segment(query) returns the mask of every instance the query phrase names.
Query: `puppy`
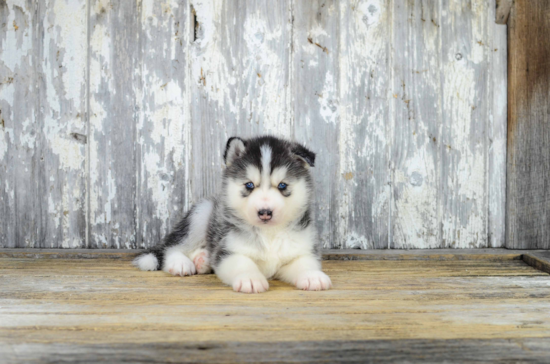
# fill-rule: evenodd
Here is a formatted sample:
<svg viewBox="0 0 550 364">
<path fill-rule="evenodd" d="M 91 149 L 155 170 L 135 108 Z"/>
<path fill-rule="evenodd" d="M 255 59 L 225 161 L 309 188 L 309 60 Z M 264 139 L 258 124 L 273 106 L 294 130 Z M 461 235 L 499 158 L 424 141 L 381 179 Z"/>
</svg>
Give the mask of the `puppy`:
<svg viewBox="0 0 550 364">
<path fill-rule="evenodd" d="M 321 269 L 321 247 L 314 224 L 312 204 L 314 187 L 310 169 L 314 165 L 315 154 L 302 145 L 269 136 L 264 136 L 250 139 L 230 138 L 227 143 L 224 158 L 226 166 L 223 175 L 221 191 L 217 197 L 200 202 L 192 207 L 161 244 L 149 249 L 134 260 L 133 264 L 142 270 L 162 270 L 171 274 L 181 276 L 209 273 L 213 270 L 220 280 L 238 292 L 249 293 L 258 293 L 267 291 L 269 287 L 268 279 L 274 278 L 290 283 L 303 290 L 325 290 L 331 288 L 331 280 Z"/>
</svg>

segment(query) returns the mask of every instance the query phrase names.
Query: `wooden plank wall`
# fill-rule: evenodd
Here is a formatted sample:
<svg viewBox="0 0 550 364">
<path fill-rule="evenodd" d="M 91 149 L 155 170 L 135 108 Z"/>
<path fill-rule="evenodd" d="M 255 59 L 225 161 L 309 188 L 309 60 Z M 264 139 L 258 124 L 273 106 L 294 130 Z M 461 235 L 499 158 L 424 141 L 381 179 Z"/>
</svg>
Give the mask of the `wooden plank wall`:
<svg viewBox="0 0 550 364">
<path fill-rule="evenodd" d="M 508 20 L 509 53 L 508 60 L 509 67 L 508 142 L 507 178 L 508 184 L 506 246 L 510 248 L 531 249 L 550 249 L 550 36 L 550 2 L 543 0 L 516 0 Z"/>
<path fill-rule="evenodd" d="M 191 204 L 217 191 L 226 138 L 269 133 L 301 141 L 319 153 L 314 171 L 317 183 L 317 221 L 325 248 L 457 248 L 498 247 L 504 244 L 506 153 L 506 27 L 495 23 L 495 1 L 368 0 L 260 1 L 137 0 L 132 2 L 101 0 L 51 0 L 40 2 L 12 0 L 0 2 L 0 247 L 138 248 L 155 244 Z"/>
</svg>

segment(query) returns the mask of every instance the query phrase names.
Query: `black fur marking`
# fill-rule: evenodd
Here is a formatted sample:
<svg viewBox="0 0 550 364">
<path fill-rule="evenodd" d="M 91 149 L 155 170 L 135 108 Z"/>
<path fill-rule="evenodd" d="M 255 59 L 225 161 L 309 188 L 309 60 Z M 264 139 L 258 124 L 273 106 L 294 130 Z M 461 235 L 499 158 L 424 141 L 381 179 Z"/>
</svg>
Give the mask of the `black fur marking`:
<svg viewBox="0 0 550 364">
<path fill-rule="evenodd" d="M 225 151 L 223 156 L 224 162 L 226 165 L 227 163 L 227 157 L 233 140 L 239 140 L 243 143 L 245 147 L 247 146 L 247 142 L 244 140 L 238 137 L 230 137 L 227 142 L 226 145 Z"/>
<path fill-rule="evenodd" d="M 284 190 L 280 190 L 280 193 L 285 197 L 290 197 L 292 193 L 288 190 L 286 189 Z"/>
<path fill-rule="evenodd" d="M 309 208 L 303 215 L 298 224 L 298 225 L 302 230 L 306 228 L 310 225 L 311 221 L 311 216 Z"/>
<path fill-rule="evenodd" d="M 303 146 L 297 143 L 285 141 L 271 136 L 263 136 L 242 141 L 246 146 L 246 152 L 240 157 L 235 160 L 225 171 L 225 176 L 234 179 L 245 182 L 247 179 L 246 173 L 248 166 L 252 165 L 262 172 L 262 160 L 261 147 L 265 145 L 269 146 L 272 152 L 271 164 L 270 166 L 272 171 L 278 167 L 286 167 L 288 170 L 287 175 L 296 178 L 310 178 L 310 174 L 304 164 L 314 165 L 315 158 L 315 154 Z"/>
<path fill-rule="evenodd" d="M 243 198 L 246 197 L 250 196 L 250 195 L 253 191 L 253 189 L 249 189 L 245 188 L 241 191 L 241 195 Z"/>
<path fill-rule="evenodd" d="M 218 266 L 221 261 L 225 258 L 230 255 L 230 252 L 227 250 L 222 246 L 220 246 L 216 251 L 214 257 L 213 262 L 212 262 L 214 266 Z"/>
<path fill-rule="evenodd" d="M 304 160 L 312 167 L 314 167 L 315 160 L 316 154 L 305 147 L 299 144 L 295 143 L 295 145 L 292 151 L 294 154 L 300 157 Z"/>
</svg>

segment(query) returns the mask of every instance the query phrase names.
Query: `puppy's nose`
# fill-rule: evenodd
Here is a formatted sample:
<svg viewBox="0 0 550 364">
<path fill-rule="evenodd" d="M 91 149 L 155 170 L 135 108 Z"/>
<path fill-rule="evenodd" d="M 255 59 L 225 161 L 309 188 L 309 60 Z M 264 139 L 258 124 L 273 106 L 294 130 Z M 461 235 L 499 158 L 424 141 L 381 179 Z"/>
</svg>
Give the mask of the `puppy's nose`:
<svg viewBox="0 0 550 364">
<path fill-rule="evenodd" d="M 268 209 L 263 209 L 258 212 L 258 214 L 259 218 L 264 221 L 268 221 L 272 219 L 272 211 Z"/>
</svg>

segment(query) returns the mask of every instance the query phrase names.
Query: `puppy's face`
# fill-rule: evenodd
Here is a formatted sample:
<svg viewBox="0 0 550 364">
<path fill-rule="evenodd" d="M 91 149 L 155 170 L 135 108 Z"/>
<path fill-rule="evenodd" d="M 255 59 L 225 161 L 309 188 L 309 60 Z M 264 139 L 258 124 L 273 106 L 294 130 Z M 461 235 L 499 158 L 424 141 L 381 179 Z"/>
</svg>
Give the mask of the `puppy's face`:
<svg viewBox="0 0 550 364">
<path fill-rule="evenodd" d="M 251 225 L 262 227 L 273 226 L 285 226 L 290 222 L 301 218 L 308 208 L 312 189 L 312 181 L 309 169 L 313 165 L 315 155 L 302 146 L 271 137 L 264 137 L 255 139 L 245 140 L 233 138 L 228 141 L 225 157 L 227 167 L 225 175 L 225 190 L 227 204 L 234 214 Z"/>
</svg>

